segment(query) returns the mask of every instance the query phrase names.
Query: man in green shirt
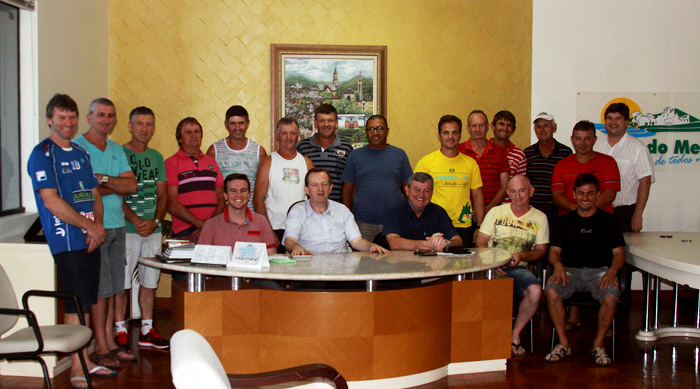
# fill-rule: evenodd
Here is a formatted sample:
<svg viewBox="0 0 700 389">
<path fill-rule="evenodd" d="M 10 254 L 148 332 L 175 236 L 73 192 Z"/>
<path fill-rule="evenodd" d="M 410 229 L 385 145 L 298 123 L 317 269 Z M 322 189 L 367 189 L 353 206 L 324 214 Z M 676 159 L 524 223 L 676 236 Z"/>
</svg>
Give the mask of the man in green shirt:
<svg viewBox="0 0 700 389">
<path fill-rule="evenodd" d="M 137 107 L 130 113 L 128 127 L 133 138 L 123 146 L 128 161 L 138 181 L 137 194 L 124 196 L 123 207 L 127 221 L 125 289 L 131 289 L 133 276 L 139 257 L 152 257 L 161 252 L 161 221 L 165 215 L 167 204 L 166 176 L 163 156 L 158 151 L 147 147 L 155 132 L 155 117 L 153 111 L 146 107 Z M 155 294 L 160 274 L 160 270 L 142 265 L 138 265 L 138 284 L 134 289 L 134 294 L 138 288 L 138 305 L 141 310 L 141 329 L 139 339 L 139 346 L 163 349 L 169 347 L 169 341 L 161 337 L 159 333 L 153 326 L 153 317 Z M 115 307 L 116 342 L 123 347 L 128 347 L 130 343 L 125 323 L 126 299 Z"/>
</svg>

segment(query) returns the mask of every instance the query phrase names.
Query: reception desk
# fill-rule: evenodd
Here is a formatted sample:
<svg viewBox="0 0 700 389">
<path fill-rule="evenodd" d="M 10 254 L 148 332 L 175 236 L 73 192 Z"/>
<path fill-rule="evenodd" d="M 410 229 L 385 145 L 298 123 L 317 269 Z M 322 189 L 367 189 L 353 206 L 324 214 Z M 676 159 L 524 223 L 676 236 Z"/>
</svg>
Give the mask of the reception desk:
<svg viewBox="0 0 700 389">
<path fill-rule="evenodd" d="M 508 263 L 511 254 L 501 249 L 476 249 L 474 255 L 455 257 L 417 257 L 411 252 L 393 252 L 387 255 L 363 253 L 322 254 L 313 256 L 310 261 L 284 265 L 275 263 L 263 271 L 199 267 L 187 264 L 163 264 L 151 258 L 141 258 L 140 262 L 150 266 L 190 273 L 188 282 L 173 282 L 172 312 L 173 330 L 188 328 L 200 332 L 215 349 L 228 373 L 235 374 L 257 373 L 311 363 L 326 363 L 336 368 L 350 383 L 352 388 L 404 388 L 431 382 L 450 374 L 505 370 L 506 359 L 510 357 L 510 335 L 512 323 L 512 279 L 494 276 L 494 269 Z M 244 278 L 315 281 L 364 281 L 365 288 L 354 290 L 301 290 L 257 288 L 245 282 Z M 437 280 L 403 288 L 382 289 L 376 281 L 403 279 L 432 279 Z M 205 280 L 203 275 L 225 276 L 230 278 Z"/>
</svg>

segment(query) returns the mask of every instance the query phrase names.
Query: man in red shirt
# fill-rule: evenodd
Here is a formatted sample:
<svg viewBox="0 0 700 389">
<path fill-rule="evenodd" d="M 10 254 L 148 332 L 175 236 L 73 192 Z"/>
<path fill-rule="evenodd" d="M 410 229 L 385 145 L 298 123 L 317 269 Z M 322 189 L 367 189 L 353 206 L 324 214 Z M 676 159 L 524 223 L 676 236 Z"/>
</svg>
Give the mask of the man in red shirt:
<svg viewBox="0 0 700 389">
<path fill-rule="evenodd" d="M 493 207 L 501 204 L 505 198 L 510 169 L 509 168 L 506 150 L 500 146 L 489 142 L 486 138 L 489 126 L 486 114 L 480 110 L 475 110 L 470 113 L 467 120 L 468 124 L 467 128 L 471 138 L 457 146 L 459 151 L 476 160 L 479 167 L 483 186 L 482 188 L 486 214 Z"/>
<path fill-rule="evenodd" d="M 597 199 L 596 206 L 608 212 L 613 213 L 612 203 L 615 199 L 617 193 L 620 189 L 620 174 L 615 159 L 607 155 L 593 151 L 593 147 L 596 142 L 596 131 L 593 123 L 583 119 L 574 125 L 571 141 L 576 153 L 559 161 L 555 167 L 552 178 L 552 195 L 554 202 L 559 208 L 559 216 L 578 209 L 574 196 L 574 182 L 579 175 L 585 173 L 592 173 L 600 181 L 600 194 Z"/>
<path fill-rule="evenodd" d="M 168 209 L 172 217 L 172 238 L 185 239 L 196 241 L 203 225 L 206 220 L 222 212 L 224 208 L 223 188 L 223 178 L 215 159 L 205 154 L 201 151 L 202 138 L 203 132 L 200 124 L 195 118 L 189 117 L 182 120 L 178 125 L 176 131 L 176 138 L 180 147 L 176 153 L 165 161 L 167 181 Z"/>
<path fill-rule="evenodd" d="M 491 124 L 494 137 L 489 141 L 493 144 L 499 145 L 506 150 L 507 159 L 509 164 L 509 178 L 519 175 L 526 175 L 527 164 L 525 155 L 522 149 L 518 148 L 510 139 L 514 133 L 516 126 L 516 118 L 510 111 L 502 110 L 495 114 Z M 507 196 L 505 202 L 511 201 Z"/>
</svg>

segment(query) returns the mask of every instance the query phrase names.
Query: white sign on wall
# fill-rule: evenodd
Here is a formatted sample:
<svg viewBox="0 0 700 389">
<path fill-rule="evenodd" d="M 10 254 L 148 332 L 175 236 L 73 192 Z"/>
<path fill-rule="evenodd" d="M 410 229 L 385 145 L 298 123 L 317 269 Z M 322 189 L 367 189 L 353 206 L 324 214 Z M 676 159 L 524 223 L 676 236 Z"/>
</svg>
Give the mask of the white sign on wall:
<svg viewBox="0 0 700 389">
<path fill-rule="evenodd" d="M 638 139 L 649 148 L 654 164 L 655 171 L 695 171 L 700 169 L 700 93 L 620 93 L 598 92 L 579 92 L 577 98 L 577 120 L 585 119 L 594 122 L 597 130 L 605 133 L 604 118 L 605 109 L 612 103 L 623 102 L 630 107 L 630 117 L 627 132 Z"/>
</svg>

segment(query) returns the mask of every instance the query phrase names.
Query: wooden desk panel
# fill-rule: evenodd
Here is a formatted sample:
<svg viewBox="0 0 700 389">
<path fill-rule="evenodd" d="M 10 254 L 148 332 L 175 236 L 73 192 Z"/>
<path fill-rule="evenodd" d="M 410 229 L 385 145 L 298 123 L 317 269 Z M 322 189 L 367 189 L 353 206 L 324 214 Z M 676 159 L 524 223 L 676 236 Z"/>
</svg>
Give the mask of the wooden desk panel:
<svg viewBox="0 0 700 389">
<path fill-rule="evenodd" d="M 264 289 L 243 289 L 232 292 L 228 280 L 208 280 L 205 292 L 187 292 L 185 282 L 173 282 L 173 330 L 188 328 L 200 332 L 212 345 L 228 373 L 245 374 L 286 368 L 309 363 L 325 363 L 335 367 L 349 381 L 381 379 L 417 374 L 441 368 L 451 363 L 503 359 L 510 358 L 510 335 L 512 320 L 512 279 L 453 281 L 436 282 L 406 289 L 347 292 L 312 292 Z"/>
</svg>

